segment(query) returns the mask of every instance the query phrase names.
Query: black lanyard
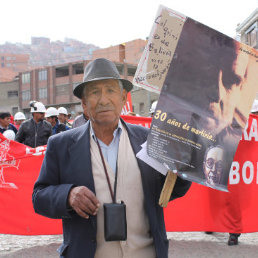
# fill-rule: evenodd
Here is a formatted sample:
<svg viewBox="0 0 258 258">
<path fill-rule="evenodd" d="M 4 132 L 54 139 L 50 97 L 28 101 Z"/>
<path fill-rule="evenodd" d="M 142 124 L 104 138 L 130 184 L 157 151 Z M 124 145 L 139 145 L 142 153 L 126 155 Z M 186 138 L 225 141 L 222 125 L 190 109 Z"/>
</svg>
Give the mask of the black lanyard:
<svg viewBox="0 0 258 258">
<path fill-rule="evenodd" d="M 110 181 L 106 167 L 102 151 L 97 138 L 96 136 L 96 140 L 100 154 L 102 162 L 106 176 L 110 192 L 113 203 L 116 203 L 116 194 L 117 182 L 117 178 L 118 170 L 116 165 L 116 168 L 115 179 L 114 190 L 114 194 L 113 192 Z"/>
</svg>

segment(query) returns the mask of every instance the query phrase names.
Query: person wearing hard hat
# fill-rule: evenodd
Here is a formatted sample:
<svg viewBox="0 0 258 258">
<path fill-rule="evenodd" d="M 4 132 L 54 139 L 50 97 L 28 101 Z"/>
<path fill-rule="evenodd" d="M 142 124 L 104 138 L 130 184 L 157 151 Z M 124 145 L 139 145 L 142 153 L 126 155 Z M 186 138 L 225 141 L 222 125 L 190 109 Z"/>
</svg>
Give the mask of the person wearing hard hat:
<svg viewBox="0 0 258 258">
<path fill-rule="evenodd" d="M 258 99 L 255 99 L 252 106 L 251 113 L 257 115 L 258 115 Z"/>
<path fill-rule="evenodd" d="M 2 134 L 7 130 L 13 130 L 16 135 L 17 131 L 16 127 L 12 124 L 11 125 L 10 120 L 11 114 L 8 112 L 1 112 L 0 115 L 0 133 L 2 133 Z"/>
<path fill-rule="evenodd" d="M 51 124 L 52 128 L 52 135 L 65 131 L 70 129 L 69 127 L 64 124 L 59 122 L 58 117 L 58 111 L 57 109 L 53 107 L 49 107 L 46 111 L 45 116 L 47 121 Z"/>
<path fill-rule="evenodd" d="M 149 112 L 151 117 L 153 117 L 156 109 L 157 103 L 159 101 L 154 101 L 151 106 L 150 111 L 151 112 Z"/>
<path fill-rule="evenodd" d="M 19 128 L 22 123 L 23 122 L 27 119 L 26 118 L 24 114 L 25 113 L 19 112 L 17 112 L 14 116 L 14 120 L 16 128 L 19 129 Z"/>
<path fill-rule="evenodd" d="M 46 109 L 43 103 L 35 101 L 31 101 L 30 103 L 31 111 L 33 117 L 31 119 L 24 121 L 21 125 L 15 138 L 15 140 L 26 145 L 34 148 L 38 146 L 46 145 L 49 137 L 52 135 L 52 127 L 50 123 L 44 120 Z"/>
<path fill-rule="evenodd" d="M 63 107 L 60 107 L 57 109 L 58 113 L 58 119 L 60 123 L 64 124 L 71 129 L 72 128 L 72 124 L 68 122 L 68 114 L 67 109 Z"/>
</svg>

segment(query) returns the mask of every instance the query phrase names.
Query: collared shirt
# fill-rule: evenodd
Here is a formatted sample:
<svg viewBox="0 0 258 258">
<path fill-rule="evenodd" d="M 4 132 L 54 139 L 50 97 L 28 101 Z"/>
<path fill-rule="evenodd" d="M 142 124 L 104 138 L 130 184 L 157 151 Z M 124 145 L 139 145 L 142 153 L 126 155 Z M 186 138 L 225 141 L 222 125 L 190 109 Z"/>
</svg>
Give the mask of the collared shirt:
<svg viewBox="0 0 258 258">
<path fill-rule="evenodd" d="M 0 125 L 0 133 L 4 133 L 4 131 L 9 130 L 13 130 L 15 134 L 17 133 L 17 129 L 14 125 L 10 123 L 7 127 L 8 128 L 4 128 L 4 127 Z"/>
<path fill-rule="evenodd" d="M 114 172 L 115 174 L 116 172 L 117 164 L 117 160 L 119 145 L 120 136 L 122 132 L 122 125 L 120 120 L 119 119 L 118 126 L 113 133 L 113 137 L 114 135 L 112 142 L 108 145 L 107 145 L 100 140 L 98 138 L 98 141 L 102 151 L 104 157 Z M 93 136 L 94 141 L 97 141 L 97 137 L 95 135 L 91 122 L 90 123 L 90 131 L 92 138 Z"/>
</svg>

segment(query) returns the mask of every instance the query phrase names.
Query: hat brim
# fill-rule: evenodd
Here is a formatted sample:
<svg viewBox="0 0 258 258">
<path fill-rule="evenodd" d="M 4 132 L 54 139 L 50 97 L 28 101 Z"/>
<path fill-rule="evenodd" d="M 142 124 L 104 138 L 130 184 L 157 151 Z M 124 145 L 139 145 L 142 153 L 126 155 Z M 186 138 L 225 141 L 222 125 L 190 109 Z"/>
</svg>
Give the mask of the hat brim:
<svg viewBox="0 0 258 258">
<path fill-rule="evenodd" d="M 90 82 L 94 81 L 98 81 L 107 79 L 111 79 L 120 80 L 122 82 L 123 86 L 124 89 L 128 92 L 132 91 L 133 85 L 129 80 L 119 78 L 109 77 L 105 77 L 103 78 L 96 78 L 92 80 L 87 81 L 77 85 L 74 89 L 73 92 L 74 95 L 79 98 L 82 99 L 83 90 L 86 85 Z"/>
</svg>

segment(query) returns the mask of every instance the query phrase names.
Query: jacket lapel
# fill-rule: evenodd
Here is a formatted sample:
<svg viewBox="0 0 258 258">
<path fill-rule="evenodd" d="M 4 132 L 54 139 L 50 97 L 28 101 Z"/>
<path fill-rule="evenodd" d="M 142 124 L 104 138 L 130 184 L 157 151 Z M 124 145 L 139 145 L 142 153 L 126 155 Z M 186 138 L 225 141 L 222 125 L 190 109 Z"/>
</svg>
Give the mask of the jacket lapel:
<svg viewBox="0 0 258 258">
<path fill-rule="evenodd" d="M 91 191 L 95 193 L 94 181 L 93 179 L 91 159 L 90 144 L 90 129 L 89 122 L 86 123 L 86 124 L 79 127 L 75 129 L 73 129 L 75 133 L 73 134 L 71 138 L 71 142 L 70 146 L 68 150 L 70 159 L 71 168 L 73 171 L 74 177 L 78 182 L 79 185 L 84 185 L 90 189 Z"/>
</svg>

